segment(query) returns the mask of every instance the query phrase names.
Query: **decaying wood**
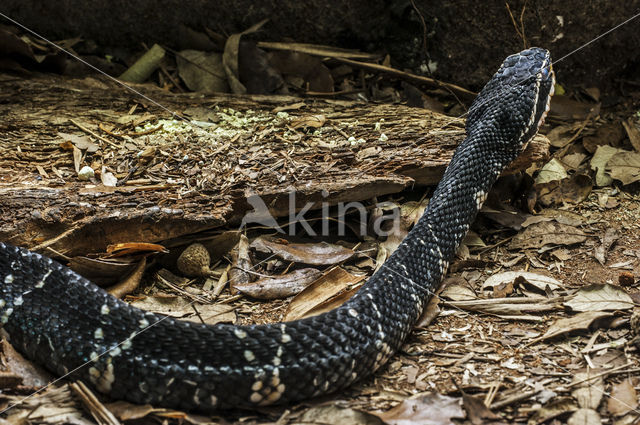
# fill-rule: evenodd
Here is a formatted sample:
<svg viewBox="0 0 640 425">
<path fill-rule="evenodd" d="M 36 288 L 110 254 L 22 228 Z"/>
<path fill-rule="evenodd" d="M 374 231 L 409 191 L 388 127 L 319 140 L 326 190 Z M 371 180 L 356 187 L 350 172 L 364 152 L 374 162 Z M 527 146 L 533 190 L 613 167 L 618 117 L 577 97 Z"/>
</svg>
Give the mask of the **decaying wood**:
<svg viewBox="0 0 640 425">
<path fill-rule="evenodd" d="M 0 74 L 0 210 L 1 214 L 0 239 L 46 252 L 73 255 L 102 250 L 108 244 L 125 241 L 155 242 L 222 226 L 238 227 L 246 213 L 252 211 L 251 196 L 257 193 L 275 218 L 290 215 L 291 192 L 295 192 L 295 209 L 301 209 L 310 202 L 317 208 L 326 203 L 361 201 L 413 187 L 437 184 L 457 144 L 464 138 L 464 120 L 400 105 L 376 105 L 334 100 L 305 99 L 277 96 L 204 96 L 197 94 L 175 95 L 141 85 L 135 88 L 177 114 L 205 122 L 208 118 L 216 123 L 212 126 L 179 132 L 129 128 L 114 138 L 133 109 L 136 119 L 148 114 L 147 122 L 157 128 L 158 119 L 171 119 L 171 113 L 109 81 L 91 78 L 79 80 L 49 76 L 23 80 Z M 75 162 L 113 173 L 122 185 L 107 188 L 97 180 L 79 181 L 74 164 L 74 148 L 59 133 L 88 137 L 100 148 L 92 153 L 84 147 L 75 147 Z M 545 137 L 537 137 L 510 172 L 526 168 L 530 162 L 544 160 L 549 145 Z M 326 120 L 320 129 L 304 128 L 304 118 L 319 115 Z M 79 129 L 74 122 L 112 141 L 106 144 Z M 102 132 L 101 128 L 111 127 L 110 133 Z"/>
</svg>

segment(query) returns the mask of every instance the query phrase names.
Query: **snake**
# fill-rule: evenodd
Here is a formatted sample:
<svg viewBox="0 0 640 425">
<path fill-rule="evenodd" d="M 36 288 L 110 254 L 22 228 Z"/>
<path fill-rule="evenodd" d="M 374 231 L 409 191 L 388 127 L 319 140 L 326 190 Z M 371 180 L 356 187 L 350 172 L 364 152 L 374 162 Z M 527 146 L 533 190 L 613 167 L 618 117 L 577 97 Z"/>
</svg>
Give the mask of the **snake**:
<svg viewBox="0 0 640 425">
<path fill-rule="evenodd" d="M 223 323 L 212 325 L 183 321 L 138 309 L 112 296 L 88 280 L 48 257 L 0 241 L 0 322 L 14 347 L 27 357 L 57 375 L 80 380 L 112 399 L 185 410 L 212 411 L 290 403 L 338 391 L 373 374 L 399 350 L 445 275 L 447 268 L 498 176 L 523 150 L 537 132 L 548 111 L 555 81 L 549 51 L 535 47 L 508 56 L 471 105 L 465 125 L 465 138 L 456 149 L 423 214 L 402 242 L 383 264 L 349 300 L 330 312 L 294 321 L 255 325 L 238 325 Z"/>
</svg>

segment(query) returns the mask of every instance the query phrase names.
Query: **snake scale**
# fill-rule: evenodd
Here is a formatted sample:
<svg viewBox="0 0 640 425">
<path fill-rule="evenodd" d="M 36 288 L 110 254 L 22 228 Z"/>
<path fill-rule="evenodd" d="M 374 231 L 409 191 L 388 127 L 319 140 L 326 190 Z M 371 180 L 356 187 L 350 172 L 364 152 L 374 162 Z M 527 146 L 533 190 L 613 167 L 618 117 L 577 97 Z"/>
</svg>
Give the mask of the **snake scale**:
<svg viewBox="0 0 640 425">
<path fill-rule="evenodd" d="M 251 407 L 296 401 L 336 391 L 372 374 L 399 349 L 446 272 L 447 267 L 493 184 L 504 168 L 518 156 L 537 131 L 548 110 L 554 84 L 549 52 L 540 48 L 532 48 L 508 57 L 478 96 L 470 109 L 466 125 L 467 136 L 457 149 L 423 216 L 388 260 L 348 302 L 328 313 L 292 322 L 263 325 L 237 326 L 228 324 L 206 325 L 176 320 L 140 310 L 112 297 L 89 281 L 49 258 L 0 242 L 0 321 L 15 348 L 56 374 L 83 380 L 99 391 L 117 399 L 183 409 L 206 411 L 226 408 Z"/>
</svg>

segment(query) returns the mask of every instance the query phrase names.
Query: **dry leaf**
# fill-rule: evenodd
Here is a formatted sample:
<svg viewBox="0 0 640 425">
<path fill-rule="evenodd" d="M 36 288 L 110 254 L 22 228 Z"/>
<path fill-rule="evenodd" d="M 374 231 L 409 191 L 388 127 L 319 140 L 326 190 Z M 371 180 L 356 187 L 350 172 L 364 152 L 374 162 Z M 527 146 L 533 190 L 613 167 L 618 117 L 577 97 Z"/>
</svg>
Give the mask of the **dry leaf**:
<svg viewBox="0 0 640 425">
<path fill-rule="evenodd" d="M 320 113 L 316 115 L 307 115 L 294 120 L 290 124 L 292 128 L 303 128 L 307 127 L 316 128 L 320 128 L 324 125 L 326 121 L 326 117 Z"/>
<path fill-rule="evenodd" d="M 522 283 L 526 283 L 533 286 L 546 294 L 547 288 L 553 291 L 558 289 L 562 286 L 561 282 L 551 277 L 531 272 L 519 271 L 510 271 L 501 273 L 495 274 L 486 279 L 482 286 L 483 289 L 488 288 L 493 288 L 506 283 L 513 282 L 518 278 L 525 279 Z"/>
<path fill-rule="evenodd" d="M 594 249 L 594 255 L 600 264 L 604 265 L 606 261 L 606 257 L 607 253 L 616 240 L 620 238 L 620 235 L 616 229 L 612 227 L 608 227 L 602 240 L 602 244 L 598 246 Z"/>
<path fill-rule="evenodd" d="M 638 405 L 638 400 L 636 390 L 628 378 L 621 382 L 613 385 L 611 392 L 611 396 L 607 399 L 607 409 L 611 415 L 615 416 L 622 415 L 634 410 Z"/>
<path fill-rule="evenodd" d="M 587 330 L 591 324 L 598 319 L 613 316 L 609 313 L 596 311 L 590 311 L 588 312 L 584 312 L 572 317 L 560 319 L 551 324 L 546 333 L 542 336 L 531 341 L 530 344 L 543 340 L 551 338 L 567 333 L 578 330 Z"/>
<path fill-rule="evenodd" d="M 269 255 L 273 254 L 287 261 L 313 265 L 334 265 L 345 261 L 355 255 L 354 251 L 338 245 L 333 245 L 325 242 L 302 244 L 304 243 L 281 243 L 275 242 L 263 237 L 259 237 L 252 242 L 250 247 L 258 252 Z"/>
<path fill-rule="evenodd" d="M 612 156 L 607 162 L 606 169 L 613 179 L 620 180 L 625 185 L 635 182 L 640 180 L 640 152 L 621 151 Z"/>
<path fill-rule="evenodd" d="M 186 299 L 179 296 L 152 296 L 133 301 L 131 305 L 146 311 L 150 311 L 156 313 L 197 323 L 203 322 L 208 324 L 225 323 L 235 323 L 236 319 L 236 315 L 232 306 L 224 304 L 206 304 L 194 303 Z"/>
<path fill-rule="evenodd" d="M 581 288 L 574 297 L 563 304 L 575 311 L 580 311 L 584 312 L 589 311 L 623 310 L 632 308 L 634 304 L 630 296 L 620 287 L 607 284 L 594 284 Z"/>
<path fill-rule="evenodd" d="M 461 405 L 461 399 L 434 393 L 428 393 L 424 394 L 418 394 L 410 398 L 403 401 L 393 408 L 383 413 L 374 413 L 388 425 L 453 425 L 456 423 L 452 419 L 463 419 L 465 415 Z"/>
<path fill-rule="evenodd" d="M 366 276 L 356 276 L 339 267 L 332 269 L 307 287 L 292 300 L 287 309 L 284 319 L 286 321 L 295 320 L 304 317 L 313 309 L 320 304 L 329 300 L 362 280 Z"/>
<path fill-rule="evenodd" d="M 543 166 L 535 180 L 535 184 L 538 185 L 550 182 L 551 181 L 566 179 L 568 175 L 564 167 L 557 159 L 553 158 Z"/>
<path fill-rule="evenodd" d="M 576 388 L 572 391 L 572 395 L 576 400 L 581 408 L 593 409 L 597 409 L 604 395 L 605 388 L 603 379 L 596 371 L 590 370 L 586 370 L 588 371 L 575 373 L 572 380 L 572 383 L 578 383 Z"/>
<path fill-rule="evenodd" d="M 599 187 L 612 185 L 611 184 L 613 180 L 606 172 L 607 162 L 616 154 L 623 151 L 623 150 L 607 145 L 602 145 L 597 148 L 590 162 L 591 169 L 596 171 L 595 182 Z"/>
<path fill-rule="evenodd" d="M 599 415 L 595 410 L 585 408 L 581 408 L 576 410 L 568 420 L 566 425 L 602 425 L 602 421 Z"/>
<path fill-rule="evenodd" d="M 353 409 L 340 406 L 335 403 L 312 407 L 306 410 L 302 416 L 296 422 L 302 424 L 334 424 L 380 425 L 386 425 L 383 421 L 374 414 L 360 411 Z"/>
<path fill-rule="evenodd" d="M 310 284 L 321 276 L 322 272 L 313 268 L 303 268 L 284 275 L 263 278 L 254 282 L 238 283 L 234 285 L 235 290 L 254 298 L 268 300 L 285 298 L 299 293 L 303 290 Z"/>
<path fill-rule="evenodd" d="M 555 222 L 541 222 L 529 226 L 525 230 L 514 237 L 509 245 L 510 250 L 511 249 L 541 248 L 547 245 L 570 245 L 583 242 L 587 239 L 586 234 L 581 230 L 575 227 Z"/>
</svg>

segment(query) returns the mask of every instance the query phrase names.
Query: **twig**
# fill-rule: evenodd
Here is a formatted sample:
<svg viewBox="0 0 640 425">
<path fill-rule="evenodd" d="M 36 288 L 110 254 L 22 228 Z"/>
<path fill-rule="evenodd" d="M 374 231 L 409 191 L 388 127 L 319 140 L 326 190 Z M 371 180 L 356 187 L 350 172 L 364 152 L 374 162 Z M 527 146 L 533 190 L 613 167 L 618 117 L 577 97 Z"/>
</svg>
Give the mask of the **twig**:
<svg viewBox="0 0 640 425">
<path fill-rule="evenodd" d="M 99 135 L 75 121 L 75 120 L 70 118 L 70 121 L 80 129 L 85 132 L 98 139 L 116 148 L 120 148 L 118 145 Z"/>
<path fill-rule="evenodd" d="M 532 390 L 517 394 L 516 394 L 503 400 L 493 403 L 488 408 L 493 411 L 501 408 L 516 402 L 524 400 L 529 398 L 541 391 L 539 390 Z"/>
</svg>

